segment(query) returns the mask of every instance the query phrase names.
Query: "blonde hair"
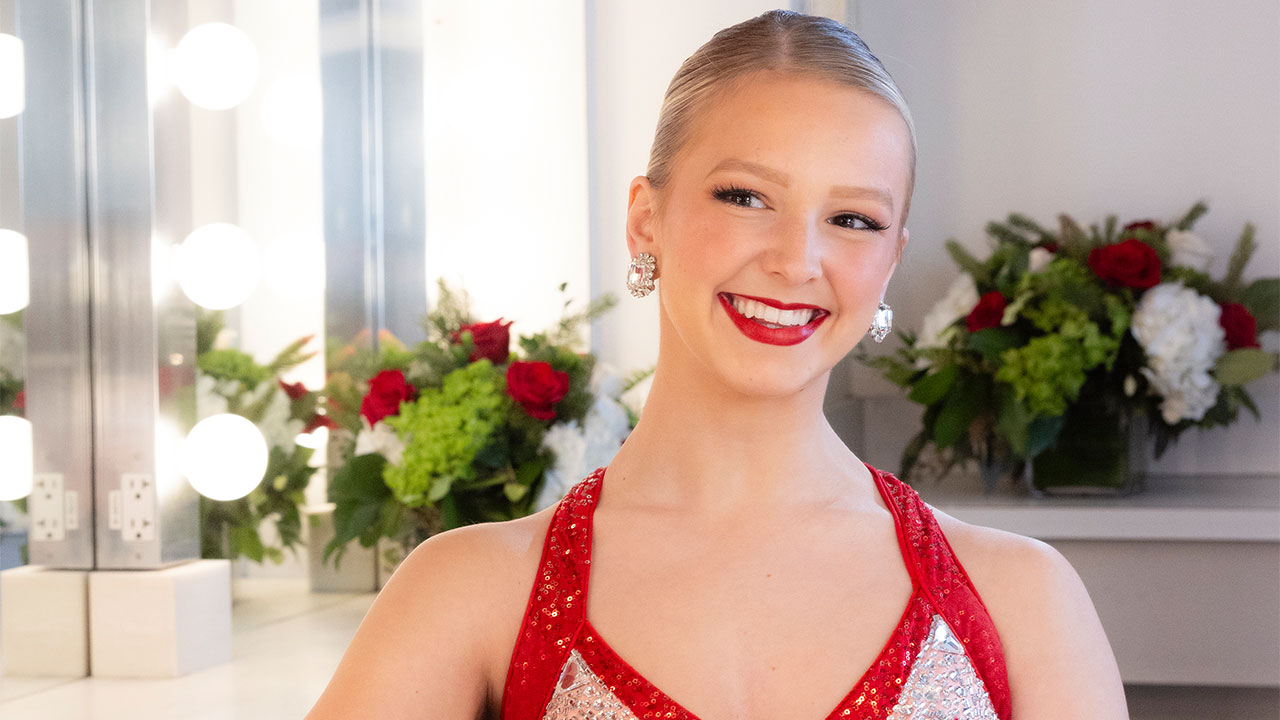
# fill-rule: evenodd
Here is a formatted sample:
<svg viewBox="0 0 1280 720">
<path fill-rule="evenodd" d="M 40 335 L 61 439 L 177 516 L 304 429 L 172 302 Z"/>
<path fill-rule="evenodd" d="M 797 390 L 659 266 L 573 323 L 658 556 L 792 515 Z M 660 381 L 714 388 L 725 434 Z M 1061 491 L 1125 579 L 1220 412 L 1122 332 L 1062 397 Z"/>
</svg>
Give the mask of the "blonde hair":
<svg viewBox="0 0 1280 720">
<path fill-rule="evenodd" d="M 915 180 L 916 146 L 914 123 L 903 95 L 886 69 L 857 35 L 835 20 L 784 10 L 774 10 L 720 31 L 682 63 L 665 93 L 646 174 L 652 186 L 660 189 L 668 182 L 677 155 L 689 138 L 696 115 L 722 93 L 735 88 L 740 79 L 754 72 L 772 71 L 813 76 L 870 93 L 891 105 L 902 117 L 908 130 L 911 146 L 907 199 L 901 216 L 905 221 Z"/>
</svg>

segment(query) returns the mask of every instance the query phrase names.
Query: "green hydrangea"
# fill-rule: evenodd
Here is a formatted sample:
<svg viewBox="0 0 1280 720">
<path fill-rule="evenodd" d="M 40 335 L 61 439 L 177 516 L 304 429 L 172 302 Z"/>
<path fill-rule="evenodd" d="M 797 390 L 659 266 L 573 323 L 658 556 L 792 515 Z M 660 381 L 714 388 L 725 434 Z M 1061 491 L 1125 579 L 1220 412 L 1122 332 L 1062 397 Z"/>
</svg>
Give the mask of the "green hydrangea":
<svg viewBox="0 0 1280 720">
<path fill-rule="evenodd" d="M 1026 309 L 1023 315 L 1047 335 L 1033 338 L 1024 346 L 1007 350 L 1001 355 L 1002 365 L 996 372 L 995 380 L 1012 385 L 1018 399 L 1035 415 L 1048 416 L 1062 415 L 1070 404 L 1076 400 L 1089 372 L 1100 365 L 1110 366 L 1118 352 L 1119 342 L 1114 336 L 1103 333 L 1084 311 L 1063 299 L 1051 297 L 1046 299 L 1036 307 Z"/>
<path fill-rule="evenodd" d="M 450 373 L 444 377 L 441 387 L 425 389 L 415 402 L 402 405 L 400 414 L 384 419 L 406 443 L 402 462 L 398 465 L 387 465 L 383 472 L 383 479 L 399 502 L 409 507 L 418 507 L 436 502 L 445 496 L 454 482 L 476 479 L 474 463 L 477 453 L 488 445 L 505 418 L 507 399 L 504 380 L 488 360 L 482 359 Z"/>
<path fill-rule="evenodd" d="M 239 381 L 248 391 L 256 388 L 258 384 L 270 378 L 273 374 L 270 368 L 260 365 L 248 354 L 239 350 L 227 348 L 212 350 L 198 356 L 197 363 L 199 370 L 216 379 L 227 381 Z"/>
</svg>

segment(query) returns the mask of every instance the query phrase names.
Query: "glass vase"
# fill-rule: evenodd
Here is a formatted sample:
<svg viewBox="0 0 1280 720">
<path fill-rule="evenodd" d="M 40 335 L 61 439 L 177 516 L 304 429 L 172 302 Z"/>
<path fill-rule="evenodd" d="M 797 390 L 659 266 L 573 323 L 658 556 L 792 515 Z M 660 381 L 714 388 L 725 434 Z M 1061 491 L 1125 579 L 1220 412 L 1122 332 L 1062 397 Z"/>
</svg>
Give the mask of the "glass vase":
<svg viewBox="0 0 1280 720">
<path fill-rule="evenodd" d="M 1069 408 L 1064 418 L 1064 425 L 1054 445 L 1034 458 L 1025 479 L 1032 494 L 1062 496 L 1121 496 L 1139 492 L 1144 488 L 1146 451 L 1143 418 L 1126 408 L 1101 400 L 1081 401 Z"/>
</svg>

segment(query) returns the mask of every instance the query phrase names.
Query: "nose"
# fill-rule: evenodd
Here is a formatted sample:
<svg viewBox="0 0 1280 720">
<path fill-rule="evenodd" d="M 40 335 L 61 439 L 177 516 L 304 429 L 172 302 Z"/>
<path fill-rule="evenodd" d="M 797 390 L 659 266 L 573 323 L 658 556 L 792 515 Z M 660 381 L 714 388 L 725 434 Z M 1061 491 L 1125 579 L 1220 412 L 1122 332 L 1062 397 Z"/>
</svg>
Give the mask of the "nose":
<svg viewBox="0 0 1280 720">
<path fill-rule="evenodd" d="M 779 227 L 762 259 L 766 271 L 793 285 L 799 285 L 821 276 L 821 234 L 816 221 L 808 218 L 795 217 Z"/>
</svg>

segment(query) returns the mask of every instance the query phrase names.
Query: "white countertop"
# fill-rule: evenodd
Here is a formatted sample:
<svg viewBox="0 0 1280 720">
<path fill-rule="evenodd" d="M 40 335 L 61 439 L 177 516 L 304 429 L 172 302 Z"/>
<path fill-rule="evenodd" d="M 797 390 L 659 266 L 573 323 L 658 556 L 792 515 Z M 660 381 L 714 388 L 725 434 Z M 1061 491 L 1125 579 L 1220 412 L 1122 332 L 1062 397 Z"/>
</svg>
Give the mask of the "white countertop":
<svg viewBox="0 0 1280 720">
<path fill-rule="evenodd" d="M 976 478 L 957 477 L 918 483 L 914 487 L 928 504 L 962 521 L 1046 540 L 1280 542 L 1280 475 L 1236 475 L 1197 477 L 1152 476 L 1147 479 L 1145 491 L 1122 497 L 1032 497 L 1022 489 L 1001 485 L 988 492 Z"/>
</svg>

